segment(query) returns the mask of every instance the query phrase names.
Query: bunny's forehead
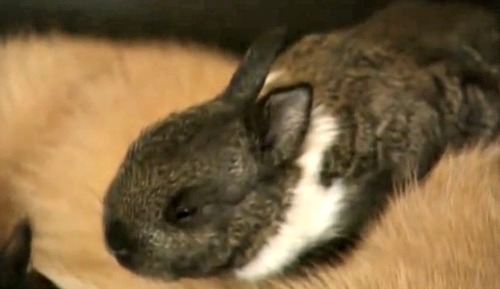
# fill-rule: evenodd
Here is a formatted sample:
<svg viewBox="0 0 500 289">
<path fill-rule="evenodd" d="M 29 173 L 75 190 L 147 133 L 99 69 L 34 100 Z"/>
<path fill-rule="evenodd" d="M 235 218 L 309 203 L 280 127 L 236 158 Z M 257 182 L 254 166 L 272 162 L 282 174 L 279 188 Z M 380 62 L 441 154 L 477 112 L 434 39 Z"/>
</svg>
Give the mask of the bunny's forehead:
<svg viewBox="0 0 500 289">
<path fill-rule="evenodd" d="M 156 186 L 182 187 L 185 183 L 202 182 L 209 182 L 209 180 L 222 180 L 243 177 L 252 171 L 254 160 L 248 149 L 250 140 L 246 134 L 244 126 L 237 113 L 228 110 L 208 111 L 202 107 L 197 109 L 171 116 L 147 130 L 134 144 L 129 151 L 122 167 L 121 176 L 126 178 L 130 186 L 140 186 L 144 188 Z"/>
<path fill-rule="evenodd" d="M 161 156 L 167 156 L 171 159 L 184 158 L 188 155 L 192 155 L 203 154 L 207 149 L 215 153 L 221 149 L 240 146 L 243 139 L 245 131 L 240 117 L 240 113 L 231 108 L 225 109 L 219 109 L 207 105 L 194 108 L 181 113 L 173 114 L 165 119 L 146 129 L 141 135 L 133 144 L 128 152 L 127 159 L 132 160 L 136 162 L 145 161 L 149 164 L 155 160 L 159 163 L 166 161 Z"/>
<path fill-rule="evenodd" d="M 203 133 L 206 135 L 221 129 L 221 126 L 225 126 L 233 123 L 238 119 L 239 113 L 235 108 L 219 99 L 215 99 L 207 103 L 190 108 L 184 111 L 170 114 L 169 116 L 146 128 L 132 146 L 132 151 L 139 150 L 143 147 L 160 145 L 167 146 L 180 145 L 188 143 L 194 137 Z"/>
</svg>

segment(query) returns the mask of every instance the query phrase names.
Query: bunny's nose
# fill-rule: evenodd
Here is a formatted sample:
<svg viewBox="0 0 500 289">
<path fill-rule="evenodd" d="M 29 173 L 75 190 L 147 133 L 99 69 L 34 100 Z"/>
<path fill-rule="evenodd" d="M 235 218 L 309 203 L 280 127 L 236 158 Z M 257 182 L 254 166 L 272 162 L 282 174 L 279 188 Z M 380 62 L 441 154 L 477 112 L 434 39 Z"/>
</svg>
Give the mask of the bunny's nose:
<svg viewBox="0 0 500 289">
<path fill-rule="evenodd" d="M 105 238 L 107 245 L 111 252 L 118 262 L 124 266 L 129 266 L 132 260 L 132 257 L 137 247 L 136 243 L 130 235 L 129 231 L 127 231 L 126 227 L 121 221 L 113 220 L 106 223 L 105 228 Z"/>
</svg>

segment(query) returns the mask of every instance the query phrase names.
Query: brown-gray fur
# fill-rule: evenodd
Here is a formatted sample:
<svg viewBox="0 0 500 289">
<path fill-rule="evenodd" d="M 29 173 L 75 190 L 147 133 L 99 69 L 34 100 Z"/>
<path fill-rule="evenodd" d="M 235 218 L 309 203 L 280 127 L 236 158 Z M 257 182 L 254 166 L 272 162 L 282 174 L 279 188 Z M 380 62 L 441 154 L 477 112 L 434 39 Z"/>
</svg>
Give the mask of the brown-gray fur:
<svg viewBox="0 0 500 289">
<path fill-rule="evenodd" d="M 288 189 L 293 188 L 302 174 L 295 162 L 303 152 L 303 142 L 309 131 L 313 110 L 321 106 L 341 123 L 337 141 L 323 157 L 321 184 L 325 187 L 338 178 L 345 179 L 350 197 L 341 220 L 343 236 L 354 236 L 379 208 L 392 186 L 410 179 L 409 171 L 415 168 L 419 178 L 426 176 L 447 146 L 459 148 L 483 138 L 494 138 L 498 133 L 500 108 L 496 64 L 500 50 L 497 19 L 486 11 L 468 5 L 409 2 L 387 8 L 365 22 L 349 30 L 308 36 L 283 53 L 274 64 L 274 71 L 285 71 L 283 76 L 264 86 L 264 93 L 257 97 L 282 38 L 276 37 L 274 45 L 254 44 L 225 92 L 213 100 L 166 118 L 145 131 L 132 146 L 110 188 L 106 201 L 106 241 L 122 265 L 139 274 L 165 279 L 223 274 L 245 265 L 277 230 L 291 201 Z"/>
</svg>

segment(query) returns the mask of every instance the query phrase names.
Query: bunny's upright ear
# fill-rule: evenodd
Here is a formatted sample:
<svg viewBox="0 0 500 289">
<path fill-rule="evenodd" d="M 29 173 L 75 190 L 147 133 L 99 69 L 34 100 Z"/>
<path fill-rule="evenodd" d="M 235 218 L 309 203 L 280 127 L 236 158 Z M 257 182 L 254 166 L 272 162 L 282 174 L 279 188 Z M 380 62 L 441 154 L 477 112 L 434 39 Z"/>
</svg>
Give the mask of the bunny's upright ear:
<svg viewBox="0 0 500 289">
<path fill-rule="evenodd" d="M 0 250 L 0 289 L 17 289 L 26 288 L 28 281 L 28 270 L 31 254 L 31 248 L 32 232 L 28 221 L 23 221 L 16 226 L 11 236 L 10 237 Z"/>
<path fill-rule="evenodd" d="M 222 96 L 225 99 L 244 105 L 256 100 L 256 99 L 275 60 L 279 54 L 291 40 L 287 36 L 287 30 L 283 27 L 278 27 L 262 34 L 252 43 L 231 79 L 229 84 Z"/>
<path fill-rule="evenodd" d="M 261 35 L 253 42 L 232 78 L 226 90 L 222 96 L 225 99 L 237 104 L 243 111 L 242 116 L 245 117 L 252 133 L 258 135 L 260 154 L 276 165 L 292 159 L 296 156 L 304 140 L 306 131 L 308 127 L 312 108 L 312 88 L 306 84 L 299 84 L 288 87 L 282 87 L 269 93 L 260 101 L 256 100 L 260 93 L 273 64 L 279 53 L 296 40 L 300 38 L 300 34 L 288 34 L 285 28 L 280 27 L 266 32 Z"/>
</svg>

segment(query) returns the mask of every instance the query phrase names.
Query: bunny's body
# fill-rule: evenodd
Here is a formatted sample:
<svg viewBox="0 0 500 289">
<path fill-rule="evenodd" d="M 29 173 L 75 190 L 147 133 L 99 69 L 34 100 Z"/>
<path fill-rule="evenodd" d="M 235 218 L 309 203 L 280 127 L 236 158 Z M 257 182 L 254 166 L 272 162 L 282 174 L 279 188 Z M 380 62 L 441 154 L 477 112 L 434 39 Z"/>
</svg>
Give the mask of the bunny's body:
<svg viewBox="0 0 500 289">
<path fill-rule="evenodd" d="M 139 274 L 160 278 L 195 277 L 234 272 L 241 278 L 255 280 L 280 272 L 309 252 L 328 245 L 333 239 L 354 237 L 382 206 L 395 184 L 401 184 L 413 177 L 414 171 L 418 180 L 427 174 L 448 146 L 459 148 L 481 139 L 495 138 L 498 132 L 500 104 L 496 71 L 490 64 L 498 60 L 499 40 L 495 16 L 480 9 L 465 5 L 404 2 L 390 7 L 359 26 L 342 32 L 306 37 L 281 53 L 284 37 L 280 32 L 270 33 L 254 43 L 225 91 L 214 100 L 170 116 L 147 129 L 133 144 L 110 188 L 105 204 L 106 243 L 122 265 Z"/>
</svg>

